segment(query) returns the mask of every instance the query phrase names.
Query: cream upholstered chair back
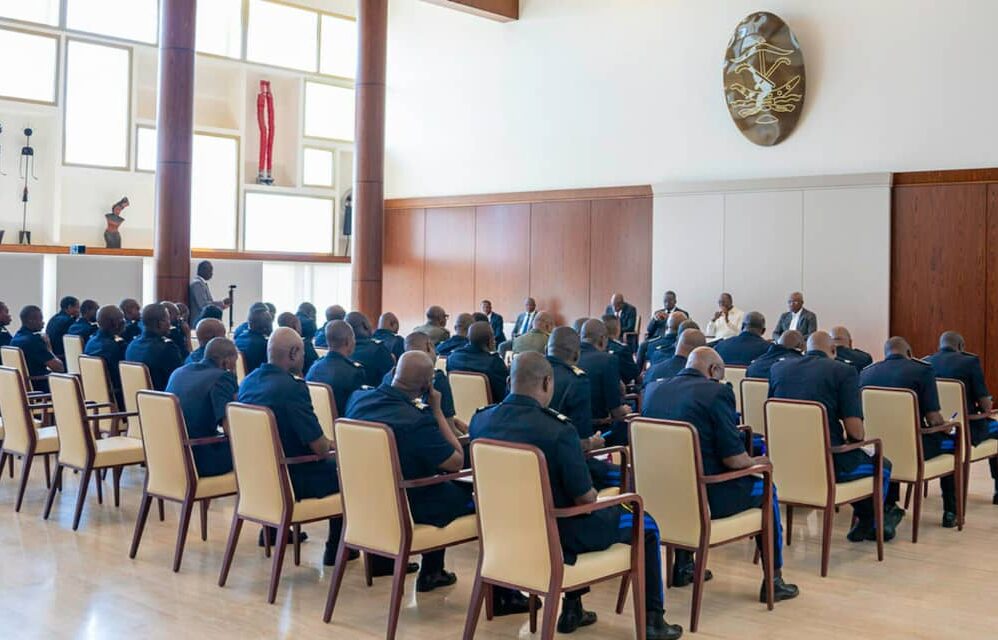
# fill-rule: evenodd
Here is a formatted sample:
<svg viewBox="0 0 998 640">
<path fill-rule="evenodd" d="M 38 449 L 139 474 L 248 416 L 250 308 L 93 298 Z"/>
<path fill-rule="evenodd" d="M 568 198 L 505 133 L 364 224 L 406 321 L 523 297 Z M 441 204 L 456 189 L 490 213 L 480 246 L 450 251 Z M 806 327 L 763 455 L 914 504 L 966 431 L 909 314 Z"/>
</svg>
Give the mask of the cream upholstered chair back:
<svg viewBox="0 0 998 640">
<path fill-rule="evenodd" d="M 643 499 L 646 511 L 658 521 L 663 542 L 695 547 L 699 545 L 701 534 L 701 500 L 698 480 L 700 461 L 698 434 L 690 423 L 637 418 L 630 422 L 630 433 L 635 490 Z"/>
<path fill-rule="evenodd" d="M 913 391 L 906 389 L 892 389 L 876 387 L 869 387 L 862 390 L 862 402 L 866 437 L 870 439 L 881 439 L 884 457 L 890 460 L 893 466 L 891 476 L 900 480 L 917 481 L 919 444 L 916 434 L 920 422 L 916 395 Z"/>
<path fill-rule="evenodd" d="M 435 361 L 435 368 L 445 373 L 447 372 L 447 358 L 442 356 L 438 356 Z"/>
<path fill-rule="evenodd" d="M 807 505 L 822 506 L 828 503 L 830 470 L 829 438 L 826 424 L 825 408 L 817 402 L 771 399 L 765 403 L 767 451 L 773 466 L 773 480 L 779 491 L 781 501 Z"/>
<path fill-rule="evenodd" d="M 765 403 L 768 397 L 769 384 L 768 380 L 756 378 L 745 378 L 741 381 L 740 390 L 740 394 L 742 423 L 749 425 L 754 433 L 764 435 L 765 429 Z"/>
<path fill-rule="evenodd" d="M 94 447 L 93 434 L 85 417 L 81 387 L 78 377 L 66 374 L 50 374 L 49 381 L 52 401 L 60 444 L 58 457 L 59 462 L 76 468 L 84 468 L 92 459 Z"/>
<path fill-rule="evenodd" d="M 123 401 L 125 405 L 124 409 L 129 412 L 134 413 L 138 411 L 137 400 L 137 392 L 154 389 L 147 366 L 143 363 L 129 362 L 120 362 L 119 369 L 122 386 Z M 128 418 L 127 437 L 142 438 L 141 418 L 133 416 Z"/>
<path fill-rule="evenodd" d="M 63 336 L 63 343 L 66 367 L 66 372 L 72 374 L 80 374 L 79 357 L 83 355 L 84 347 L 84 342 L 81 336 L 67 334 Z"/>
<path fill-rule="evenodd" d="M 345 524 L 344 537 L 346 542 L 390 554 L 396 554 L 400 552 L 404 526 L 411 526 L 411 519 L 403 502 L 407 498 L 398 486 L 401 476 L 394 435 L 388 427 L 382 424 L 345 419 L 336 420 L 334 428 L 337 447 L 337 459 Z"/>
<path fill-rule="evenodd" d="M 335 441 L 333 426 L 335 421 L 338 417 L 337 411 L 333 394 L 331 387 L 323 383 L 315 382 L 307 382 L 308 390 L 313 408 L 324 434 L 330 440 Z"/>
<path fill-rule="evenodd" d="M 965 424 L 966 410 L 966 397 L 964 384 L 960 380 L 944 378 L 937 378 L 937 387 L 940 403 L 941 411 L 944 419 L 956 421 Z"/>
<path fill-rule="evenodd" d="M 736 411 L 742 413 L 742 408 L 741 399 L 739 391 L 741 382 L 746 376 L 747 367 L 731 365 L 725 365 L 725 377 L 723 381 L 730 384 L 734 393 L 736 404 Z"/>
<path fill-rule="evenodd" d="M 545 460 L 542 453 L 534 447 L 482 439 L 471 443 L 471 451 L 481 546 L 481 574 L 483 578 L 509 583 L 544 593 L 550 588 L 553 557 L 561 558 L 561 548 L 552 549 L 548 526 L 554 526 L 547 513 L 552 501 Z"/>
<path fill-rule="evenodd" d="M 273 414 L 268 408 L 240 403 L 229 403 L 226 412 L 229 424 L 229 436 L 238 490 L 237 512 L 241 517 L 273 523 L 281 523 L 284 507 L 290 508 L 291 504 L 285 505 L 285 495 L 290 501 L 291 497 L 287 474 L 282 472 L 280 461 L 283 453 L 277 434 L 276 424 Z"/>
<path fill-rule="evenodd" d="M 452 371 L 448 376 L 453 395 L 456 417 L 466 423 L 470 423 L 471 419 L 479 408 L 492 404 L 488 379 L 484 374 L 477 373 Z"/>
<path fill-rule="evenodd" d="M 101 404 L 112 402 L 107 364 L 103 358 L 97 356 L 81 355 L 79 359 L 79 367 L 85 400 Z"/>
<path fill-rule="evenodd" d="M 10 346 L 0 347 L 0 363 L 2 366 L 14 368 L 18 370 L 22 377 L 25 390 L 29 391 L 33 390 L 33 386 L 30 377 L 26 362 L 20 348 Z"/>
<path fill-rule="evenodd" d="M 153 494 L 180 500 L 184 499 L 189 489 L 190 479 L 187 469 L 194 468 L 189 458 L 190 453 L 184 443 L 184 436 L 186 429 L 178 398 L 172 394 L 147 390 L 137 393 L 138 409 L 143 426 L 143 442 L 147 472 L 147 491 Z"/>
<path fill-rule="evenodd" d="M 22 374 L 17 368 L 6 366 L 0 366 L 0 413 L 3 417 L 4 438 L 3 443 L 4 449 L 21 454 L 27 453 L 29 449 L 33 447 L 35 440 L 34 423 L 29 413 Z"/>
<path fill-rule="evenodd" d="M 244 354 L 240 351 L 237 351 L 236 369 L 235 374 L 237 379 L 237 383 L 240 385 L 247 375 L 246 370 L 246 362 Z"/>
</svg>

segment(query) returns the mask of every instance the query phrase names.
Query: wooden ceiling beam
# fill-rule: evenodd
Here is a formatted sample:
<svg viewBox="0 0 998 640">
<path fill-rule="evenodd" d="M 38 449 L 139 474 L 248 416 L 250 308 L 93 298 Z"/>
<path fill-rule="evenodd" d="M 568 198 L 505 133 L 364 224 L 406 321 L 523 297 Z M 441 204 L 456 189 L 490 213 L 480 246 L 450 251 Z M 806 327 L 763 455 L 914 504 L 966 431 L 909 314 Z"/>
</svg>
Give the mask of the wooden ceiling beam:
<svg viewBox="0 0 998 640">
<path fill-rule="evenodd" d="M 500 22 L 508 22 L 518 20 L 519 16 L 519 0 L 423 0 L 429 3 L 450 8 Z"/>
</svg>

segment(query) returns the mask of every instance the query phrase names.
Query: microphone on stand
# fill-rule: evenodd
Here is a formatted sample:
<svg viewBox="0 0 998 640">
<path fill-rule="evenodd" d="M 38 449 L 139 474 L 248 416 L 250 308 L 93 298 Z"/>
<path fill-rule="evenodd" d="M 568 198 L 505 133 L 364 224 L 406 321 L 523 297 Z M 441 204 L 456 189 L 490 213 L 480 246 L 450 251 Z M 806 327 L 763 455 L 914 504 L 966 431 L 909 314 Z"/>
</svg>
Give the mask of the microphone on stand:
<svg viewBox="0 0 998 640">
<path fill-rule="evenodd" d="M 229 332 L 232 333 L 234 326 L 234 293 L 237 287 L 236 285 L 230 284 L 228 288 L 228 292 L 229 304 L 228 312 Z"/>
</svg>

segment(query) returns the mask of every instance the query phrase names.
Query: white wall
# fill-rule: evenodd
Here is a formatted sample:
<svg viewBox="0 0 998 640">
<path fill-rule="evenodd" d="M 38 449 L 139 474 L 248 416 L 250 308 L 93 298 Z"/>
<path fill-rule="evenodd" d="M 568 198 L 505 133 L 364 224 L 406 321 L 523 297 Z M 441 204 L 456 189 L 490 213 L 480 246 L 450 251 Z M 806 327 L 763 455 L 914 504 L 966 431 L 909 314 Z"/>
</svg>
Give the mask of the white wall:
<svg viewBox="0 0 998 640">
<path fill-rule="evenodd" d="M 993 108 L 998 99 L 998 83 L 991 81 L 998 2 L 986 0 L 772 0 L 761 7 L 756 0 L 523 0 L 519 22 L 498 23 L 415 0 L 393 0 L 390 4 L 387 118 L 388 198 L 653 183 L 665 180 L 733 179 L 994 166 L 998 124 Z M 725 48 L 737 22 L 759 8 L 782 15 L 800 39 L 807 65 L 807 101 L 797 132 L 776 148 L 760 148 L 745 140 L 731 121 L 723 100 L 721 72 Z"/>
<path fill-rule="evenodd" d="M 799 290 L 805 294 L 805 306 L 818 314 L 819 328 L 826 330 L 841 323 L 851 330 L 856 346 L 877 355 L 889 332 L 890 242 L 890 177 L 887 173 L 799 179 L 654 184 L 652 308 L 660 308 L 662 291 L 676 290 L 680 304 L 703 326 L 711 319 L 719 292 L 731 292 L 736 306 L 745 311 L 757 310 L 765 314 L 769 333 L 786 307 L 787 294 Z"/>
</svg>

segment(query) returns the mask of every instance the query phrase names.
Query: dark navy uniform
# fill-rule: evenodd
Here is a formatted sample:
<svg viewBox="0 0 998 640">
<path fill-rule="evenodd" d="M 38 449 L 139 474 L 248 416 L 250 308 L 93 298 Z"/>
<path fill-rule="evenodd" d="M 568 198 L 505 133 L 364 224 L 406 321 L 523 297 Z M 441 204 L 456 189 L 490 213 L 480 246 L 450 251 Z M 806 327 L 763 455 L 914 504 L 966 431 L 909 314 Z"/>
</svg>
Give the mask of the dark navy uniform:
<svg viewBox="0 0 998 640">
<path fill-rule="evenodd" d="M 469 344 L 467 336 L 453 335 L 437 345 L 436 350 L 437 355 L 441 357 L 447 357 L 454 351 Z"/>
<path fill-rule="evenodd" d="M 372 336 L 373 339 L 381 340 L 390 353 L 398 360 L 404 352 L 404 338 L 396 333 L 385 329 L 377 329 Z"/>
<path fill-rule="evenodd" d="M 634 351 L 630 346 L 622 342 L 615 340 L 610 340 L 607 347 L 607 351 L 617 357 L 619 362 L 619 369 L 621 381 L 628 385 L 633 382 L 638 378 L 639 370 L 634 358 Z"/>
<path fill-rule="evenodd" d="M 82 339 L 84 344 L 97 332 L 99 327 L 96 322 L 92 322 L 85 320 L 81 315 L 67 330 L 65 335 L 73 335 L 80 336 Z"/>
<path fill-rule="evenodd" d="M 65 357 L 62 337 L 67 333 L 70 326 L 75 322 L 76 318 L 61 310 L 49 320 L 46 325 L 45 332 L 49 338 L 52 348 L 52 352 L 61 359 Z"/>
<path fill-rule="evenodd" d="M 350 395 L 365 384 L 366 377 L 363 365 L 335 351 L 329 351 L 326 356 L 317 360 L 313 366 L 309 369 L 305 378 L 308 381 L 319 382 L 329 385 L 332 389 L 338 416 L 344 416 Z"/>
<path fill-rule="evenodd" d="M 469 344 L 454 351 L 447 359 L 447 372 L 456 371 L 482 373 L 488 377 L 493 402 L 499 402 L 506 394 L 506 389 L 508 370 L 502 359 L 498 354 L 489 352 L 475 345 Z"/>
<path fill-rule="evenodd" d="M 435 368 L 433 384 L 434 389 L 441 395 L 441 411 L 446 419 L 454 418 L 456 414 L 452 389 L 447 376 L 443 371 Z M 395 372 L 395 367 L 386 374 L 382 380 L 382 385 L 386 385 L 391 386 Z M 427 395 L 423 395 L 422 399 L 425 404 L 429 402 Z"/>
<path fill-rule="evenodd" d="M 255 370 L 261 365 L 267 362 L 267 338 L 263 333 L 251 330 L 247 330 L 234 340 L 235 345 L 244 356 L 246 373 L 247 375 Z"/>
<path fill-rule="evenodd" d="M 0 327 L 0 347 L 9 346 L 11 342 L 12 337 L 7 328 L 8 327 Z"/>
<path fill-rule="evenodd" d="M 303 335 L 304 351 L 304 358 L 303 371 L 308 372 L 314 363 L 320 358 L 314 346 L 311 338 L 305 339 Z"/>
<path fill-rule="evenodd" d="M 677 354 L 666 360 L 660 361 L 649 369 L 646 373 L 644 379 L 646 385 L 657 380 L 669 379 L 675 376 L 681 371 L 686 368 L 687 360 L 687 356 L 683 356 Z"/>
<path fill-rule="evenodd" d="M 126 343 L 126 345 L 139 336 L 142 331 L 140 323 L 138 320 L 127 322 L 121 336 Z"/>
<path fill-rule="evenodd" d="M 645 341 L 639 345 L 636 355 L 636 365 L 639 371 L 644 371 L 646 362 L 648 361 L 649 351 L 654 349 L 664 341 L 670 335 L 673 342 L 673 349 L 679 334 L 662 334 Z"/>
<path fill-rule="evenodd" d="M 609 417 L 611 410 L 623 404 L 621 397 L 619 367 L 617 358 L 610 354 L 599 350 L 593 345 L 583 342 L 581 348 L 579 367 L 585 371 L 590 382 L 591 396 L 591 412 L 594 419 L 601 419 Z"/>
<path fill-rule="evenodd" d="M 125 357 L 126 361 L 143 363 L 148 367 L 154 389 L 158 391 L 164 390 L 169 378 L 173 371 L 182 366 L 183 356 L 180 350 L 169 338 L 144 332 L 126 347 Z"/>
<path fill-rule="evenodd" d="M 22 326 L 13 337 L 10 346 L 21 349 L 28 369 L 29 377 L 49 375 L 48 363 L 57 357 L 50 351 L 40 333 L 35 333 Z M 35 390 L 48 392 L 48 380 L 33 380 L 32 384 Z M 25 380 L 25 386 L 29 382 Z"/>
<path fill-rule="evenodd" d="M 355 348 L 351 358 L 364 365 L 365 379 L 365 384 L 372 387 L 380 386 L 383 376 L 394 367 L 395 362 L 385 345 L 379 340 L 368 338 L 357 337 Z"/>
<path fill-rule="evenodd" d="M 218 436 L 218 427 L 225 418 L 226 405 L 235 398 L 238 388 L 238 384 L 234 374 L 221 368 L 211 361 L 202 361 L 185 365 L 172 373 L 165 390 L 178 396 L 189 437 L 193 439 Z M 199 476 L 204 477 L 221 475 L 232 471 L 233 467 L 230 445 L 226 442 L 192 447 L 193 459 Z"/>
<path fill-rule="evenodd" d="M 743 331 L 739 334 L 720 341 L 714 348 L 721 357 L 726 365 L 747 366 L 754 360 L 765 354 L 770 346 L 770 342 L 764 338 L 748 331 Z"/>
<path fill-rule="evenodd" d="M 325 333 L 325 326 L 329 323 L 325 323 L 322 327 L 320 327 L 316 333 L 314 340 L 315 347 L 321 348 L 328 349 L 328 344 L 326 340 Z"/>
<path fill-rule="evenodd" d="M 196 349 L 191 352 L 187 357 L 184 362 L 185 365 L 200 362 L 204 359 L 204 356 L 207 345 L 203 344 Z"/>
<path fill-rule="evenodd" d="M 482 409 L 472 418 L 469 431 L 471 440 L 486 438 L 527 444 L 537 447 L 544 454 L 555 509 L 575 506 L 575 499 L 587 494 L 593 487 L 588 466 L 579 444 L 578 432 L 567 417 L 551 409 L 544 408 L 535 400 L 526 396 L 511 394 L 499 404 Z M 563 555 L 567 564 L 574 564 L 579 554 L 608 549 L 613 543 L 630 543 L 633 523 L 631 515 L 625 508 L 618 506 L 571 518 L 559 518 L 557 522 Z M 652 518 L 645 514 L 645 545 L 646 607 L 649 612 L 663 611 L 662 568 L 658 527 Z"/>
<path fill-rule="evenodd" d="M 679 334 L 670 334 L 666 333 L 654 344 L 648 346 L 646 356 L 649 363 L 653 366 L 660 362 L 668 359 L 675 355 L 676 346 L 678 342 Z"/>
<path fill-rule="evenodd" d="M 119 400 L 119 407 L 124 408 L 120 401 L 121 385 L 119 363 L 125 359 L 126 343 L 121 337 L 99 329 L 87 342 L 84 348 L 84 355 L 101 357 L 105 361 L 112 388 Z"/>
<path fill-rule="evenodd" d="M 248 321 L 245 321 L 238 325 L 237 325 L 233 332 L 233 340 L 235 340 L 248 331 L 249 331 L 249 325 Z"/>
<path fill-rule="evenodd" d="M 769 379 L 770 375 L 771 369 L 775 363 L 788 359 L 796 359 L 803 356 L 799 351 L 785 347 L 777 343 L 772 343 L 766 352 L 751 362 L 746 372 L 746 377 L 754 378 Z"/>
<path fill-rule="evenodd" d="M 843 346 L 836 346 L 836 360 L 854 367 L 860 374 L 867 367 L 873 363 L 873 359 L 871 355 L 864 351 Z"/>
<path fill-rule="evenodd" d="M 172 324 L 169 334 L 169 338 L 178 348 L 183 356 L 186 357 L 190 351 L 187 336 L 181 328 L 179 321 L 175 324 Z"/>
</svg>

